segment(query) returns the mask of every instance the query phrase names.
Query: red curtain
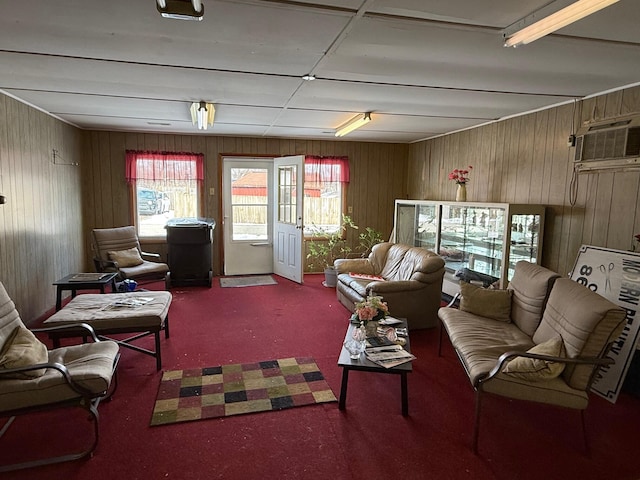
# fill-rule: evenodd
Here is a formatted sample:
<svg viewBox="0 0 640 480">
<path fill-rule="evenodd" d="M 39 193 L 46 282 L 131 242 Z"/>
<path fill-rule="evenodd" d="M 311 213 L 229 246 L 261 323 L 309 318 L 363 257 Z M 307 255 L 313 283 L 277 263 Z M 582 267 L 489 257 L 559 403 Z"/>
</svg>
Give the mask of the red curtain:
<svg viewBox="0 0 640 480">
<path fill-rule="evenodd" d="M 142 151 L 126 150 L 126 172 L 125 174 L 127 182 L 134 182 L 139 179 L 150 180 L 193 180 L 204 181 L 204 154 L 198 153 L 161 152 L 147 151 Z"/>
<path fill-rule="evenodd" d="M 312 182 L 316 183 L 327 182 L 334 182 L 349 183 L 350 177 L 348 157 L 344 156 L 305 156 L 305 182 Z"/>
</svg>

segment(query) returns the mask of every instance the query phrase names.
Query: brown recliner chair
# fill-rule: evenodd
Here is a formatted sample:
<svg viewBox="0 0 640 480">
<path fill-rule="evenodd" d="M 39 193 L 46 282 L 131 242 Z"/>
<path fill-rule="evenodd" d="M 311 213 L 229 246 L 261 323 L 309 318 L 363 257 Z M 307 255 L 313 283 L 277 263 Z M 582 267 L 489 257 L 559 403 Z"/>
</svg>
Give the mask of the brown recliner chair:
<svg viewBox="0 0 640 480">
<path fill-rule="evenodd" d="M 78 407 L 86 410 L 93 425 L 93 440 L 83 451 L 69 454 L 8 465 L 3 461 L 0 465 L 0 473 L 30 467 L 79 459 L 92 454 L 98 443 L 98 404 L 113 393 L 117 384 L 115 374 L 120 355 L 118 344 L 111 341 L 99 341 L 91 327 L 85 324 L 72 326 L 76 328 L 83 327 L 86 337 L 91 337 L 94 342 L 67 346 L 50 350 L 35 337 L 32 332 L 49 332 L 68 327 L 58 327 L 34 330 L 27 330 L 4 287 L 0 282 L 0 417 L 8 418 L 0 430 L 0 436 L 11 424 L 16 416 L 36 411 L 65 407 Z"/>
<path fill-rule="evenodd" d="M 374 246 L 367 259 L 337 259 L 334 265 L 338 272 L 337 295 L 340 302 L 352 312 L 355 308 L 355 303 L 364 300 L 367 295 L 380 295 L 388 305 L 390 313 L 395 317 L 406 318 L 410 329 L 431 328 L 438 324 L 438 310 L 440 306 L 445 262 L 440 256 L 433 252 L 419 247 L 384 242 Z M 360 278 L 367 275 L 374 278 Z"/>
<path fill-rule="evenodd" d="M 120 280 L 128 279 L 140 280 L 165 279 L 169 268 L 167 264 L 159 262 L 160 254 L 142 252 L 135 227 L 129 226 L 112 228 L 96 229 L 92 230 L 92 247 L 94 254 L 94 264 L 97 272 L 117 272 Z M 156 260 L 154 261 L 145 260 L 144 257 Z"/>
</svg>

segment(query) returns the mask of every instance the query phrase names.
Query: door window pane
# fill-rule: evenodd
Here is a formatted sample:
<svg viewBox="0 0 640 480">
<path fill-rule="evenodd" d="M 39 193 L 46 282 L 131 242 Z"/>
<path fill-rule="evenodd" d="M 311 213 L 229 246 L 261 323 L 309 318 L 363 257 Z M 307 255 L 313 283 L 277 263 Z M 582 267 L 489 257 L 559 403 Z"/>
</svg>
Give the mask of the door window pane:
<svg viewBox="0 0 640 480">
<path fill-rule="evenodd" d="M 243 241 L 268 240 L 268 170 L 260 168 L 231 168 L 232 193 L 231 204 L 231 237 L 233 241 Z"/>
<path fill-rule="evenodd" d="M 278 203 L 278 221 L 281 223 L 295 224 L 297 211 L 296 198 L 296 166 L 285 166 L 279 167 L 278 176 L 279 180 Z"/>
</svg>

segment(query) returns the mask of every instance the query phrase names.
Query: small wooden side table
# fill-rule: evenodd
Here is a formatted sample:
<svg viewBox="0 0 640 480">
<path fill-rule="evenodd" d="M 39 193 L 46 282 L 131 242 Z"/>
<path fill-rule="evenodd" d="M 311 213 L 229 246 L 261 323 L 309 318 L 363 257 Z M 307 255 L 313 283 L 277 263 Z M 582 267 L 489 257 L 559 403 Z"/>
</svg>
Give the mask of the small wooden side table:
<svg viewBox="0 0 640 480">
<path fill-rule="evenodd" d="M 118 273 L 76 273 L 65 276 L 52 284 L 57 286 L 56 301 L 56 311 L 60 310 L 62 306 L 62 292 L 66 290 L 70 290 L 73 298 L 75 298 L 78 290 L 99 289 L 101 293 L 105 293 L 105 286 L 111 285 L 112 292 L 116 292 L 116 288 L 115 279 Z"/>
</svg>

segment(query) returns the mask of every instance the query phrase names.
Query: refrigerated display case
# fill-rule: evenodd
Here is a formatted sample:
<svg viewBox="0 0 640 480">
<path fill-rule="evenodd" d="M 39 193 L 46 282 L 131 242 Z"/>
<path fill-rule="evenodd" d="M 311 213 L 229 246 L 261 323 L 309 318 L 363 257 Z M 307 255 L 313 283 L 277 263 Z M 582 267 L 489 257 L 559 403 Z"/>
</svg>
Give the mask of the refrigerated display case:
<svg viewBox="0 0 640 480">
<path fill-rule="evenodd" d="M 443 292 L 451 296 L 459 291 L 459 281 L 463 279 L 487 286 L 493 284 L 504 289 L 512 276 L 517 262 L 523 260 L 539 264 L 541 259 L 545 211 L 545 207 L 541 205 L 495 203 L 446 202 L 411 200 L 396 200 L 393 241 L 436 251 L 445 259 L 446 269 Z"/>
</svg>

